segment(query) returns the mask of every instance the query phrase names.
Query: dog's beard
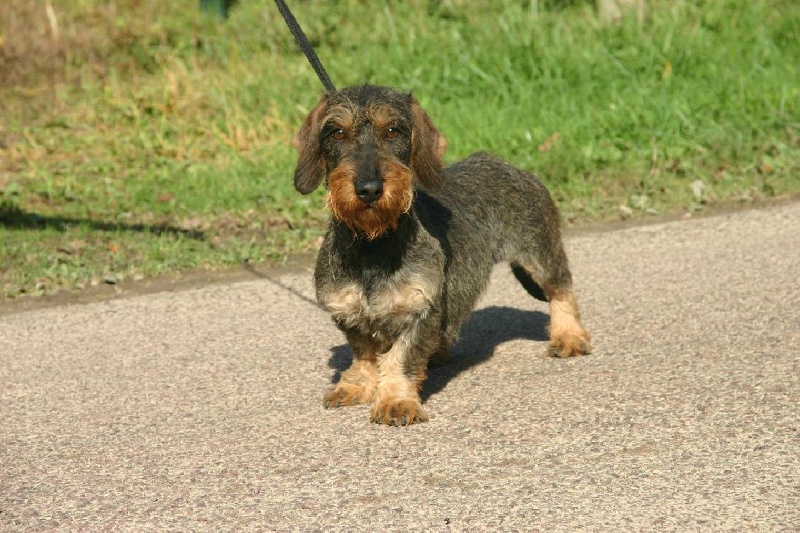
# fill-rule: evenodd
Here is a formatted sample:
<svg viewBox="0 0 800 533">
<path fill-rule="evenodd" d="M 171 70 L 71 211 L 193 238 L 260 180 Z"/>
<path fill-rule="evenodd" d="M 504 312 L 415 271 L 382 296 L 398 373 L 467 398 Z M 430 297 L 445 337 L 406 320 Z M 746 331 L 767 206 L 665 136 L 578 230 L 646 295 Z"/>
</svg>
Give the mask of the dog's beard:
<svg viewBox="0 0 800 533">
<path fill-rule="evenodd" d="M 356 176 L 352 165 L 342 164 L 329 174 L 329 191 L 327 202 L 333 217 L 345 224 L 354 232 L 372 240 L 397 227 L 400 217 L 411 209 L 414 195 L 412 184 L 412 174 L 408 167 L 396 164 L 387 164 L 381 173 L 383 184 L 383 191 L 381 197 L 371 204 L 366 204 L 357 197 L 354 186 Z"/>
</svg>

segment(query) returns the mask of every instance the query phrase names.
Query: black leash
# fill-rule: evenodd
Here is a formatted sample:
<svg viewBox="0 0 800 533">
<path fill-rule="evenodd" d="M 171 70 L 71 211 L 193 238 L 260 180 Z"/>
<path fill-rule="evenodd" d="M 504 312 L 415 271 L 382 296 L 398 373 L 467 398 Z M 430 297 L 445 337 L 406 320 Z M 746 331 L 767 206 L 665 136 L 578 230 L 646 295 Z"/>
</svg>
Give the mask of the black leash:
<svg viewBox="0 0 800 533">
<path fill-rule="evenodd" d="M 327 91 L 335 93 L 336 89 L 307 38 L 287 5 L 283 0 L 274 0 L 287 25 L 292 33 L 298 45 L 305 55 Z"/>
</svg>

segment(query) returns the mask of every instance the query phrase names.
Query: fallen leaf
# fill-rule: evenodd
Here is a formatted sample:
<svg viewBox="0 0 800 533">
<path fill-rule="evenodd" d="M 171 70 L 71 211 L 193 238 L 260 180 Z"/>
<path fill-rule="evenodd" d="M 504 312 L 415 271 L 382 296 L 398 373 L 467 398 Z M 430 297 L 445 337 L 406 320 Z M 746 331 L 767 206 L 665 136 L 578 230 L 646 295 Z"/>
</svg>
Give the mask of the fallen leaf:
<svg viewBox="0 0 800 533">
<path fill-rule="evenodd" d="M 664 65 L 662 73 L 662 80 L 666 80 L 670 78 L 672 74 L 672 65 L 671 61 L 667 60 L 664 63 Z"/>
<path fill-rule="evenodd" d="M 544 140 L 544 142 L 537 148 L 541 152 L 546 152 L 550 151 L 553 145 L 559 140 L 560 136 L 559 132 L 555 132 Z"/>
</svg>

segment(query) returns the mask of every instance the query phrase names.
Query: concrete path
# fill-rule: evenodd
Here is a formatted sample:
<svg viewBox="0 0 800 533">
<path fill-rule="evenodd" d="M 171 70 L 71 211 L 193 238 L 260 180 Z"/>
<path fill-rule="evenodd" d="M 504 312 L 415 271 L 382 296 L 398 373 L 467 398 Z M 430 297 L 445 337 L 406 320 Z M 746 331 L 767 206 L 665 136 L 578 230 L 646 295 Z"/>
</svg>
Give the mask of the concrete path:
<svg viewBox="0 0 800 533">
<path fill-rule="evenodd" d="M 571 361 L 545 358 L 547 306 L 529 298 L 505 268 L 497 270 L 490 290 L 464 330 L 455 364 L 432 371 L 425 393 L 430 422 L 404 429 L 370 425 L 366 406 L 324 411 L 320 395 L 352 356 L 340 334 L 313 302 L 309 271 L 266 279 L 0 316 L 0 530 L 428 530 L 503 529 L 558 531 L 680 530 L 800 530 L 800 203 L 766 209 L 573 237 L 567 240 L 579 299 L 597 352 Z"/>
</svg>

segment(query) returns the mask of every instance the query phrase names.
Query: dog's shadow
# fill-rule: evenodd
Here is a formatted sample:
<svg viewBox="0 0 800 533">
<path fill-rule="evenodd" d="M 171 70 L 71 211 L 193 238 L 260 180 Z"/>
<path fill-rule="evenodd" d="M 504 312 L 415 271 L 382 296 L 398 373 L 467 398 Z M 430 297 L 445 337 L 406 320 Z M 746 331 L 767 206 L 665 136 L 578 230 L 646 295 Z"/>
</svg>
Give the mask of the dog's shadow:
<svg viewBox="0 0 800 533">
<path fill-rule="evenodd" d="M 511 340 L 522 339 L 537 341 L 548 340 L 547 327 L 549 315 L 538 311 L 528 311 L 505 307 L 492 306 L 475 311 L 462 328 L 459 341 L 451 348 L 451 360 L 443 365 L 429 368 L 428 377 L 421 392 L 421 397 L 423 401 L 444 389 L 451 380 L 462 372 L 491 358 L 498 345 Z M 349 367 L 353 359 L 353 352 L 348 344 L 332 347 L 329 365 L 335 372 L 332 378 L 332 383 L 338 383 L 342 372 Z"/>
</svg>

